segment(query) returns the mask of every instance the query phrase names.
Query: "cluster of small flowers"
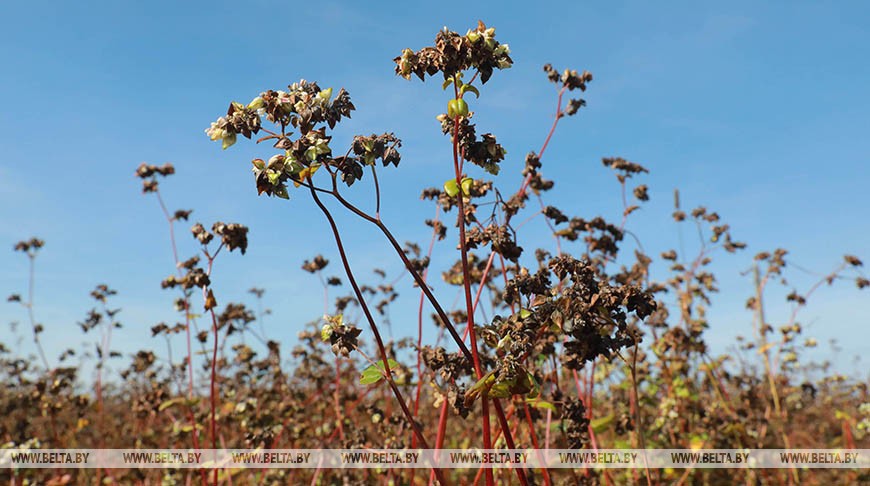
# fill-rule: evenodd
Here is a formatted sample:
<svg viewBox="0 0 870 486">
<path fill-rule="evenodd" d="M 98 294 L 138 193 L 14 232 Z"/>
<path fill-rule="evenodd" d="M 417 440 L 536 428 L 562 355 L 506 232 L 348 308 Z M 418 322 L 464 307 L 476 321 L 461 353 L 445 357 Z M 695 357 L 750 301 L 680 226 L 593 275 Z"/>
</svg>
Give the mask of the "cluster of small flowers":
<svg viewBox="0 0 870 486">
<path fill-rule="evenodd" d="M 29 240 L 20 241 L 16 243 L 14 247 L 14 251 L 24 252 L 25 253 L 32 254 L 32 252 L 36 252 L 44 246 L 44 240 L 39 239 L 34 237 Z"/>
<path fill-rule="evenodd" d="M 274 147 L 285 151 L 269 158 L 268 162 L 258 158 L 252 161 L 258 194 L 264 193 L 287 199 L 287 180 L 293 181 L 297 187 L 316 171 L 333 154 L 329 144 L 331 137 L 326 135 L 325 128 L 315 129 L 318 124 L 325 124 L 332 128 L 343 118 L 349 118 L 354 107 L 347 92 L 342 88 L 333 99 L 333 88 L 321 89 L 316 83 L 303 80 L 288 86 L 288 90 L 270 90 L 262 93 L 247 105 L 236 102 L 231 103 L 226 117 L 221 117 L 205 130 L 211 140 L 220 140 L 224 150 L 236 142 L 238 133 L 248 138 L 261 130 L 262 117 L 280 127 L 280 133 L 271 132 L 257 142 L 274 139 Z M 301 136 L 293 141 L 286 129 L 291 126 L 298 129 Z"/>
<path fill-rule="evenodd" d="M 343 316 L 341 314 L 334 316 L 325 315 L 324 320 L 326 321 L 321 330 L 321 340 L 330 343 L 332 351 L 338 356 L 348 357 L 350 353 L 359 346 L 358 337 L 361 334 L 362 330 L 354 326 L 346 325 L 343 320 Z"/>
<path fill-rule="evenodd" d="M 423 80 L 427 74 L 433 76 L 440 71 L 446 79 L 465 70 L 473 68 L 479 72 L 481 82 L 486 83 L 495 69 L 508 69 L 513 65 L 508 44 L 501 44 L 495 40 L 495 28 L 488 28 L 480 21 L 476 29 L 470 30 L 463 36 L 445 27 L 436 37 L 434 46 L 424 48 L 416 52 L 407 48 L 403 50 L 401 56 L 394 58 L 397 74 L 409 80 L 413 73 Z"/>
<path fill-rule="evenodd" d="M 237 248 L 244 254 L 247 247 L 247 235 L 248 229 L 246 226 L 236 223 L 227 224 L 222 222 L 216 222 L 212 227 L 212 232 L 207 231 L 201 223 L 196 223 L 191 229 L 192 234 L 202 245 L 206 245 L 211 242 L 215 234 L 221 237 L 221 243 L 231 251 Z"/>
<path fill-rule="evenodd" d="M 160 166 L 143 163 L 136 168 L 135 176 L 143 180 L 143 193 L 156 192 L 158 188 L 157 177 L 158 176 L 166 177 L 175 173 L 174 165 L 167 163 Z"/>
</svg>

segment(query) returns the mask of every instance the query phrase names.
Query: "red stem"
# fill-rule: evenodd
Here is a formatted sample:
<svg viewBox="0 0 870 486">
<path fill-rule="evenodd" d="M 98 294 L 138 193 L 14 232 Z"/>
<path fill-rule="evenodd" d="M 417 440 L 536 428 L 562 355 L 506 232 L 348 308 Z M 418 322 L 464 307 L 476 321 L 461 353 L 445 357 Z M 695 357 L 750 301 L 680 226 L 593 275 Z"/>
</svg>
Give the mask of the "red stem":
<svg viewBox="0 0 870 486">
<path fill-rule="evenodd" d="M 190 327 L 191 323 L 189 307 L 190 303 L 189 295 L 185 292 L 184 294 L 185 310 L 184 309 L 185 319 L 186 345 L 187 350 L 188 386 L 188 398 L 192 400 L 194 397 L 194 382 L 192 356 L 191 334 Z M 178 275 L 182 276 L 176 242 L 174 228 L 174 219 L 169 213 L 158 188 L 154 191 L 169 228 L 170 242 L 174 261 Z M 194 450 L 198 452 L 200 448 L 196 420 L 192 406 L 187 406 L 188 417 L 193 427 L 192 439 Z M 203 484 L 207 484 L 206 474 L 205 470 L 199 469 Z"/>
<path fill-rule="evenodd" d="M 470 344 L 474 367 L 478 379 L 483 378 L 483 372 L 481 367 L 474 323 L 474 308 L 471 293 L 465 229 L 464 198 L 461 192 L 457 196 L 459 239 L 463 276 L 463 286 L 465 295 L 467 315 L 467 327 L 470 338 Z M 459 159 L 458 135 L 461 118 L 457 115 L 454 119 L 454 131 L 452 139 L 455 177 L 457 186 L 461 186 L 462 176 Z M 488 398 L 484 392 L 481 400 L 482 406 L 482 421 L 484 449 L 492 449 L 492 444 L 488 406 Z M 487 469 L 485 473 L 487 486 L 494 486 L 494 480 L 491 469 Z"/>
<path fill-rule="evenodd" d="M 523 403 L 526 418 L 529 429 L 529 434 L 531 441 L 536 451 L 541 449 L 534 428 L 534 423 L 527 403 Z M 552 484 L 548 469 L 542 466 L 542 470 L 544 478 L 544 482 L 546 486 L 550 486 Z M 539 462 L 541 459 L 540 453 L 538 453 Z"/>
<path fill-rule="evenodd" d="M 216 386 L 217 376 L 217 358 L 219 343 L 219 336 L 217 319 L 213 307 L 208 308 L 211 317 L 214 339 L 211 365 L 210 386 L 210 418 L 211 440 L 212 449 L 217 449 L 217 427 L 216 418 L 217 396 Z M 206 254 L 208 261 L 206 274 L 211 277 L 214 261 L 223 246 L 222 242 L 213 255 Z M 218 482 L 218 470 L 216 467 L 213 472 L 213 484 L 216 486 Z M 207 300 L 209 289 L 204 286 L 203 291 L 204 302 Z"/>
</svg>

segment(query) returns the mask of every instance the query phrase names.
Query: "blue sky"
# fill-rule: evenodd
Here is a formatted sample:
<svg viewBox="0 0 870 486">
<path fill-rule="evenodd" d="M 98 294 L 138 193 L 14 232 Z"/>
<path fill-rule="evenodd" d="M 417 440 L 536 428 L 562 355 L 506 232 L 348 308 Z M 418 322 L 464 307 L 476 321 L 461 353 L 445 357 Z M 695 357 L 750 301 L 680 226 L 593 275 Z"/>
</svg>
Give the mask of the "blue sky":
<svg viewBox="0 0 870 486">
<path fill-rule="evenodd" d="M 616 180 L 600 166 L 601 156 L 621 156 L 648 166 L 651 202 L 628 223 L 651 255 L 679 245 L 680 229 L 670 221 L 673 188 L 680 188 L 684 206 L 705 205 L 718 211 L 750 249 L 740 256 L 721 256 L 717 264 L 722 292 L 711 311 L 710 342 L 715 352 L 727 352 L 736 334 L 749 334 L 752 316 L 742 306 L 751 289 L 745 271 L 755 252 L 785 246 L 801 267 L 826 273 L 848 252 L 870 261 L 870 226 L 868 222 L 870 87 L 870 8 L 863 2 L 733 2 L 714 4 L 696 2 L 470 3 L 463 7 L 443 2 L 408 3 L 150 2 L 4 2 L 0 8 L 0 88 L 5 104 L 0 116 L 0 249 L 0 293 L 22 292 L 26 284 L 26 259 L 10 250 L 15 242 L 36 234 L 48 242 L 38 260 L 37 313 L 47 330 L 43 341 L 50 357 L 83 340 L 75 324 L 91 306 L 88 291 L 103 281 L 120 291 L 115 300 L 127 329 L 115 336 L 116 348 L 126 352 L 164 345 L 150 338 L 149 326 L 176 318 L 170 306 L 175 294 L 160 289 L 159 281 L 174 271 L 165 226 L 154 198 L 141 195 L 133 171 L 140 162 L 176 164 L 177 174 L 161 186 L 170 208 L 194 208 L 193 220 L 239 222 L 251 226 L 249 254 L 221 256 L 214 275 L 219 302 L 251 300 L 244 291 L 253 285 L 267 288 L 268 335 L 289 343 L 304 323 L 322 313 L 320 284 L 299 269 L 300 261 L 321 252 L 333 261 L 328 273 L 340 273 L 326 226 L 306 196 L 287 202 L 257 197 L 249 171 L 251 157 L 267 155 L 270 148 L 241 143 L 224 153 L 202 133 L 232 99 L 246 102 L 265 88 L 280 89 L 301 78 L 349 90 L 358 110 L 335 134 L 338 142 L 354 135 L 394 131 L 405 143 L 399 170 L 382 170 L 385 218 L 400 239 L 428 242 L 429 233 L 421 221 L 434 211 L 417 199 L 421 188 L 440 185 L 450 174 L 450 148 L 433 121 L 448 99 L 435 83 L 408 82 L 394 76 L 392 60 L 405 47 L 425 47 L 443 25 L 463 32 L 480 18 L 498 29 L 498 39 L 511 45 L 515 67 L 497 74 L 472 104 L 481 131 L 493 131 L 510 151 L 499 181 L 513 188 L 525 153 L 540 146 L 551 119 L 555 92 L 540 70 L 544 62 L 594 73 L 582 114 L 561 124 L 544 160 L 547 177 L 559 181 L 548 202 L 576 215 L 618 218 L 621 208 Z M 837 338 L 843 351 L 835 356 L 824 344 L 816 356 L 833 359 L 844 372 L 866 368 L 850 358 L 870 351 L 870 297 L 847 284 L 821 290 L 799 319 L 821 343 Z M 342 217 L 356 269 L 365 276 L 377 265 L 397 275 L 401 268 L 372 228 Z M 405 300 L 391 311 L 395 336 L 413 332 L 417 297 L 406 278 L 398 286 Z M 522 243 L 528 250 L 550 241 L 539 223 Z M 27 320 L 22 309 L 6 303 L 0 312 L 3 323 Z M 771 301 L 769 317 L 775 324 L 787 320 L 787 305 Z M 451 243 L 441 243 L 434 265 L 452 264 Z M 812 284 L 814 277 L 795 270 L 790 274 L 800 291 Z M 362 205 L 371 202 L 365 183 L 351 192 Z M 182 226 L 182 254 L 196 251 Z M 451 303 L 456 289 L 437 287 L 444 302 Z M 691 250 L 691 230 L 681 236 Z M 26 338 L 20 351 L 34 351 Z"/>
</svg>

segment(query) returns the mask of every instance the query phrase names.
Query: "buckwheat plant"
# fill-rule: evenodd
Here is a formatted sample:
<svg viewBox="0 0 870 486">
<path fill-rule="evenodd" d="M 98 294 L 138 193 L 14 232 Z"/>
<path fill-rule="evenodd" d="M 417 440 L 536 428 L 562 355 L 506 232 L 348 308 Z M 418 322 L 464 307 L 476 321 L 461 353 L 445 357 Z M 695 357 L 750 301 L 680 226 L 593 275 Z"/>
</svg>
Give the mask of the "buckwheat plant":
<svg viewBox="0 0 870 486">
<path fill-rule="evenodd" d="M 414 431 L 414 443 L 430 446 L 393 377 L 395 362 L 388 354 L 377 323 L 356 280 L 338 228 L 320 195 L 332 197 L 354 214 L 378 227 L 436 312 L 436 323 L 449 333 L 466 363 L 446 377 L 442 394 L 454 396 L 453 405 L 467 409 L 479 401 L 483 447 L 492 448 L 498 434 L 511 449 L 517 444 L 501 399 L 538 398 L 544 373 L 530 358 L 542 340 L 550 342 L 549 349 L 562 339 L 566 362 L 575 369 L 601 355 L 612 356 L 623 347 L 639 343 L 639 335 L 627 318 L 629 311 L 641 319 L 655 310 L 655 303 L 638 286 L 610 284 L 598 264 L 560 255 L 532 273 L 518 263 L 521 252 L 511 220 L 525 205 L 532 190 L 536 195 L 554 186 L 540 177 L 541 158 L 560 118 L 576 114 L 586 101 L 572 98 L 563 108 L 563 95 L 569 91 L 584 91 L 593 76 L 568 70 L 560 74 L 549 65 L 544 68 L 548 78 L 559 86 L 555 121 L 540 151 L 527 156 L 521 187 L 509 200 L 503 200 L 491 181 L 474 179 L 466 172 L 472 165 L 495 177 L 507 152 L 491 132 L 478 136 L 466 95 L 481 96 L 481 88 L 496 71 L 512 67 L 509 47 L 495 39 L 495 29 L 480 23 L 464 35 L 445 29 L 437 34 L 434 45 L 417 51 L 406 49 L 395 60 L 397 74 L 405 78 L 439 76 L 443 89 L 452 88 L 446 112 L 437 116 L 442 132 L 450 138 L 452 170 L 442 189 L 425 190 L 422 197 L 436 200 L 443 213 L 456 209 L 460 259 L 450 280 L 462 286 L 465 304 L 461 311 L 466 335 L 460 337 L 455 324 L 424 280 L 425 266 L 411 260 L 381 218 L 377 165 L 399 167 L 401 142 L 393 133 L 355 137 L 343 155 L 336 156 L 329 131 L 355 108 L 344 88 L 335 93 L 304 80 L 289 86 L 287 91 L 264 91 L 247 105 L 232 101 L 225 116 L 212 123 L 205 133 L 225 149 L 233 145 L 240 135 L 249 138 L 264 133 L 256 142 L 270 142 L 278 152 L 252 161 L 257 193 L 287 199 L 291 188 L 304 187 L 329 223 L 347 277 L 376 341 L 380 361 L 362 373 L 363 382 L 387 382 Z M 501 300 L 508 317 L 495 316 L 485 326 L 476 326 L 475 316 L 481 289 L 491 281 L 494 258 L 498 256 L 505 283 Z M 368 214 L 343 197 L 339 185 L 349 186 L 371 172 L 376 212 Z M 358 347 L 354 342 L 342 343 L 346 335 L 354 339 L 360 333 L 347 329 L 341 319 L 330 318 L 321 335 L 343 354 Z M 489 249 L 489 257 L 483 270 L 472 268 L 472 249 Z M 441 413 L 435 447 L 443 445 L 446 413 Z M 479 219 L 477 213 L 482 204 L 495 208 L 488 217 Z M 427 350 L 430 365 L 437 372 L 448 361 L 432 362 L 432 347 Z M 493 407 L 499 427 L 497 435 L 492 431 L 489 407 Z M 582 411 L 582 404 L 565 399 L 562 406 Z M 523 469 L 514 470 L 521 484 L 529 483 Z M 472 382 L 463 384 L 460 380 L 472 368 Z M 494 484 L 492 470 L 485 470 L 486 484 Z M 544 213 L 559 220 L 560 212 L 554 208 Z M 418 345 L 418 368 L 425 349 Z M 473 297 L 472 286 L 479 280 L 478 295 Z M 444 228 L 431 223 L 432 228 L 444 235 Z M 525 415 L 530 419 L 529 405 L 523 404 Z M 327 172 L 323 180 L 315 175 L 319 171 Z M 586 427 L 581 419 L 574 428 Z M 432 473 L 444 482 L 439 470 Z M 482 337 L 489 349 L 483 351 Z M 547 470 L 542 473 L 549 484 Z"/>
</svg>

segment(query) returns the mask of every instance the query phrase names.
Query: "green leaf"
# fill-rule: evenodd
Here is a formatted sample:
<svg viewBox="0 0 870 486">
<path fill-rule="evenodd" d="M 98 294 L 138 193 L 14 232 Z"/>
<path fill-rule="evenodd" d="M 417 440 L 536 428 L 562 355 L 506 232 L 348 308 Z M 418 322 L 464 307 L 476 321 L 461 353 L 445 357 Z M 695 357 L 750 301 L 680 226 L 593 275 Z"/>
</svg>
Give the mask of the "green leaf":
<svg viewBox="0 0 870 486">
<path fill-rule="evenodd" d="M 389 365 L 391 370 L 400 367 L 399 363 L 393 359 L 388 359 L 387 361 Z M 384 368 L 385 370 L 383 361 L 380 361 L 376 362 L 377 367 L 384 371 Z"/>
<path fill-rule="evenodd" d="M 529 398 L 535 399 L 539 398 L 540 394 L 540 385 L 531 373 L 526 372 L 526 377 L 528 381 L 530 388 L 528 395 Z"/>
<path fill-rule="evenodd" d="M 591 421 L 590 425 L 596 434 L 601 433 L 607 430 L 614 421 L 616 417 L 612 414 L 602 417 L 597 418 Z"/>
<path fill-rule="evenodd" d="M 455 179 L 450 179 L 445 182 L 443 187 L 445 191 L 450 197 L 454 197 L 460 193 L 460 189 Z"/>
<path fill-rule="evenodd" d="M 507 398 L 513 396 L 512 389 L 515 384 L 515 380 L 506 380 L 508 381 L 496 382 L 490 389 L 488 395 L 494 398 Z"/>
<path fill-rule="evenodd" d="M 625 440 L 615 440 L 614 443 L 614 448 L 617 449 L 628 449 L 632 448 L 631 444 L 627 441 Z"/>
<path fill-rule="evenodd" d="M 374 365 L 370 366 L 364 370 L 362 372 L 359 383 L 365 385 L 376 383 L 384 378 L 385 369 L 383 361 L 379 361 Z M 391 370 L 400 367 L 399 363 L 392 359 L 387 360 Z"/>
<path fill-rule="evenodd" d="M 537 399 L 526 399 L 526 403 L 536 408 L 539 408 L 549 410 L 553 412 L 557 412 L 556 407 L 552 403 L 545 401 Z"/>
<path fill-rule="evenodd" d="M 289 194 L 288 194 L 286 186 L 282 185 L 273 190 L 273 194 L 277 197 L 281 198 L 282 199 L 289 199 Z"/>
<path fill-rule="evenodd" d="M 180 398 L 175 398 L 167 400 L 161 403 L 158 407 L 158 411 L 163 411 L 177 404 L 182 403 L 183 403 L 185 399 L 178 397 Z"/>
<path fill-rule="evenodd" d="M 451 77 L 445 80 L 442 85 L 442 90 L 444 90 L 453 83 L 453 78 Z"/>
<path fill-rule="evenodd" d="M 480 94 L 477 88 L 472 85 L 468 84 L 463 84 L 460 90 L 460 95 L 462 95 L 466 93 L 467 92 L 471 92 L 475 94 L 478 99 L 480 96 Z"/>
<path fill-rule="evenodd" d="M 313 161 L 316 159 L 317 155 L 317 150 L 316 146 L 311 146 L 307 148 L 305 152 L 305 156 L 308 160 Z"/>
<path fill-rule="evenodd" d="M 490 371 L 479 380 L 466 391 L 464 401 L 465 405 L 469 406 L 482 394 L 488 391 L 495 383 L 495 371 Z"/>
<path fill-rule="evenodd" d="M 496 176 L 498 175 L 500 170 L 500 166 L 498 164 L 494 163 L 490 163 L 482 166 L 483 169 L 488 173 L 492 175 Z"/>
<path fill-rule="evenodd" d="M 229 148 L 231 146 L 236 143 L 237 138 L 235 133 L 228 133 L 222 140 L 222 149 L 225 150 Z"/>
<path fill-rule="evenodd" d="M 373 384 L 378 382 L 384 378 L 382 373 L 377 367 L 371 366 L 363 371 L 360 378 L 359 383 L 363 385 Z"/>
</svg>

